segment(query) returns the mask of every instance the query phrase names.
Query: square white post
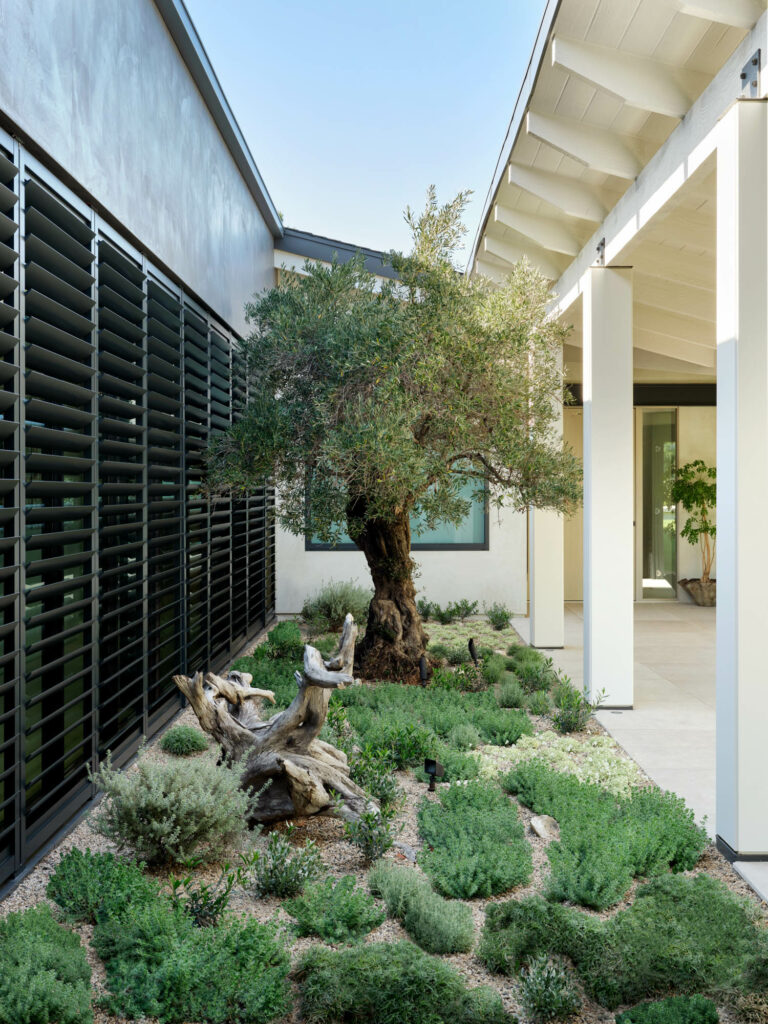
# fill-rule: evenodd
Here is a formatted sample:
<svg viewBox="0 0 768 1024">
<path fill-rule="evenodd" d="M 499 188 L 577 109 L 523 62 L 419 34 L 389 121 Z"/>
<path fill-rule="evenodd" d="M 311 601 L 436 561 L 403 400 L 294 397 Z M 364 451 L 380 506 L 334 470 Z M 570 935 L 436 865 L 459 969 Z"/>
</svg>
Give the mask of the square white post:
<svg viewBox="0 0 768 1024">
<path fill-rule="evenodd" d="M 538 648 L 562 648 L 564 644 L 564 523 L 562 515 L 553 511 L 531 508 L 529 512 L 528 529 L 529 587 L 530 644 Z M 557 403 L 557 419 L 553 427 L 562 438 L 563 424 L 562 403 Z"/>
<path fill-rule="evenodd" d="M 723 119 L 717 154 L 717 543 L 718 547 L 716 747 L 717 755 L 716 830 L 720 847 L 740 855 L 768 857 L 768 673 L 766 663 L 768 548 L 765 531 L 768 502 L 768 107 L 764 101 L 739 101 Z"/>
<path fill-rule="evenodd" d="M 632 268 L 592 267 L 584 280 L 583 314 L 584 546 L 584 683 L 592 695 L 605 689 L 608 708 L 631 708 L 633 704 L 634 634 L 633 582 L 634 546 L 633 298 Z"/>
</svg>

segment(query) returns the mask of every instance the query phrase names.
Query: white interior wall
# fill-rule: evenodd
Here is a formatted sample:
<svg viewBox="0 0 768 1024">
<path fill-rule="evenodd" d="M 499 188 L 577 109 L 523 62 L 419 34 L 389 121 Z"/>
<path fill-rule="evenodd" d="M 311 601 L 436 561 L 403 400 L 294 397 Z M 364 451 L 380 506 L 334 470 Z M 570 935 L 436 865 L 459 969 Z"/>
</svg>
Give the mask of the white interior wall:
<svg viewBox="0 0 768 1024">
<path fill-rule="evenodd" d="M 678 411 L 678 466 L 701 458 L 707 465 L 716 466 L 716 407 L 681 407 Z M 679 509 L 678 522 L 678 578 L 698 578 L 701 574 L 701 559 L 698 545 L 694 547 L 679 535 L 687 519 L 686 513 Z M 678 600 L 690 602 L 691 598 L 680 588 L 678 588 Z"/>
<path fill-rule="evenodd" d="M 516 614 L 527 614 L 527 515 L 505 510 L 491 509 L 489 517 L 489 550 L 415 551 L 412 555 L 420 567 L 416 585 L 419 596 L 443 605 L 460 599 L 477 600 L 480 607 L 497 601 L 505 604 Z M 294 615 L 300 611 L 306 597 L 314 593 L 326 582 L 352 579 L 364 585 L 370 585 L 370 577 L 362 553 L 358 551 L 306 551 L 303 537 L 294 536 L 278 526 L 276 533 L 276 554 L 277 576 L 276 609 L 278 616 Z"/>
</svg>

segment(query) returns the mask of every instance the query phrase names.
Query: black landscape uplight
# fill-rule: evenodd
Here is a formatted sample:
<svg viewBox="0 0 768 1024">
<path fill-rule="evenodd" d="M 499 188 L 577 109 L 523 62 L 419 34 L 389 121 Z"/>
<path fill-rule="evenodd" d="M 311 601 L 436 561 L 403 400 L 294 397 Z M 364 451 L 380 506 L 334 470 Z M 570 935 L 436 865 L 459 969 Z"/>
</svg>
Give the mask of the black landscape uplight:
<svg viewBox="0 0 768 1024">
<path fill-rule="evenodd" d="M 421 685 L 425 687 L 427 684 L 429 676 L 428 673 L 428 666 L 426 656 L 422 655 L 419 662 Z"/>
<path fill-rule="evenodd" d="M 473 662 L 476 667 L 478 666 L 478 657 L 477 650 L 475 645 L 474 638 L 470 638 L 468 642 L 468 648 L 470 656 Z"/>
<path fill-rule="evenodd" d="M 435 779 L 444 777 L 445 771 L 444 766 L 434 759 L 425 759 L 424 766 L 424 771 L 430 778 L 428 789 L 429 792 L 435 792 Z"/>
</svg>

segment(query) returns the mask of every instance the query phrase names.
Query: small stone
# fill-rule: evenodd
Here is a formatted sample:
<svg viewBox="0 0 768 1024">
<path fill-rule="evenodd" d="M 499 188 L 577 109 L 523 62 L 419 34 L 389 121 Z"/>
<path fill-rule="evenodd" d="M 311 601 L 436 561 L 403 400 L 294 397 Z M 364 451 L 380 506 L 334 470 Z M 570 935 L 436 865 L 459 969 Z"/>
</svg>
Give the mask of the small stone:
<svg viewBox="0 0 768 1024">
<path fill-rule="evenodd" d="M 401 852 L 401 853 L 409 862 L 416 863 L 417 858 L 416 851 L 409 845 L 403 842 L 398 841 L 393 844 L 394 848 Z"/>
<path fill-rule="evenodd" d="M 555 819 L 548 815 L 541 815 L 532 817 L 530 824 L 531 830 L 539 837 L 547 841 L 559 840 L 559 827 Z"/>
</svg>

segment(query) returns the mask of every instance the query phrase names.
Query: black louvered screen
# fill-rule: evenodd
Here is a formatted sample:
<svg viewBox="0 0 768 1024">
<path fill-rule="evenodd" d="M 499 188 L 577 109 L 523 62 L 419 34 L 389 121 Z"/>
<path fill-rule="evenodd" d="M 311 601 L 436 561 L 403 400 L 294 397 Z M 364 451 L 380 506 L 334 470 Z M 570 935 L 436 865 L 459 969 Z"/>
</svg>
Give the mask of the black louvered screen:
<svg viewBox="0 0 768 1024">
<path fill-rule="evenodd" d="M 119 765 L 135 753 L 142 735 L 154 734 L 182 705 L 172 674 L 223 665 L 274 613 L 274 532 L 266 518 L 273 494 L 267 487 L 239 501 L 210 501 L 199 492 L 209 438 L 229 425 L 241 387 L 233 386 L 232 339 L 226 328 L 151 265 L 21 149 L 5 148 L 0 134 L 0 887 L 14 876 L 94 795 L 86 770 L 110 751 Z"/>
<path fill-rule="evenodd" d="M 18 172 L 9 152 L 0 147 L 0 398 L 2 402 L 3 454 L 0 466 L 0 514 L 3 518 L 2 527 L 3 566 L 0 570 L 0 605 L 3 625 L 0 641 L 0 880 L 12 870 L 17 854 L 17 831 L 14 826 L 19 815 L 21 802 L 20 741 L 21 688 L 18 647 L 19 579 L 15 538 L 19 530 L 19 454 L 8 459 L 6 443 L 10 429 L 11 451 L 19 451 L 18 332 L 19 328 L 18 246 L 19 232 Z"/>
</svg>

